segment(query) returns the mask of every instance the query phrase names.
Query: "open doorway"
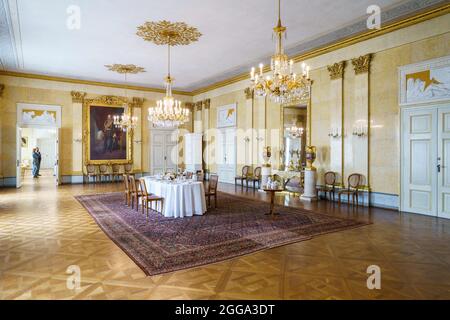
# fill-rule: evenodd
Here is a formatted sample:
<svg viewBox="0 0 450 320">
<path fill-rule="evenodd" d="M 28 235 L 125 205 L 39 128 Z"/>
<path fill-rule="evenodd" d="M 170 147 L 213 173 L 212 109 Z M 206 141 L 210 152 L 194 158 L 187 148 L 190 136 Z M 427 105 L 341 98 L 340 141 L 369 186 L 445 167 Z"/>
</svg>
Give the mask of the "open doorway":
<svg viewBox="0 0 450 320">
<path fill-rule="evenodd" d="M 59 184 L 58 171 L 58 167 L 59 163 L 58 158 L 58 128 L 19 128 L 18 133 L 18 141 L 20 142 L 19 155 L 18 159 L 20 159 L 20 176 L 17 180 L 17 187 L 20 187 L 24 184 L 36 184 L 34 183 L 55 185 Z M 40 161 L 35 172 L 33 172 L 33 151 L 38 148 L 40 155 Z"/>
</svg>

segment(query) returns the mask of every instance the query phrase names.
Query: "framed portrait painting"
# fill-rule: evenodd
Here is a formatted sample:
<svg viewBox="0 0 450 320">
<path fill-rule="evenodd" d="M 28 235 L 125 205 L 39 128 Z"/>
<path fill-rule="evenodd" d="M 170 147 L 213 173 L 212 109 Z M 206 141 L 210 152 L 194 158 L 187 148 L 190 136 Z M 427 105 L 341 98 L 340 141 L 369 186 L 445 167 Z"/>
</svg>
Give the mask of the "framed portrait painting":
<svg viewBox="0 0 450 320">
<path fill-rule="evenodd" d="M 85 164 L 123 164 L 132 163 L 132 131 L 128 130 L 124 130 L 114 125 L 114 116 L 120 116 L 127 112 L 126 108 L 122 105 L 109 105 L 101 104 L 95 101 L 85 103 L 84 112 L 85 117 L 84 122 L 84 137 L 83 141 L 85 146 Z"/>
</svg>

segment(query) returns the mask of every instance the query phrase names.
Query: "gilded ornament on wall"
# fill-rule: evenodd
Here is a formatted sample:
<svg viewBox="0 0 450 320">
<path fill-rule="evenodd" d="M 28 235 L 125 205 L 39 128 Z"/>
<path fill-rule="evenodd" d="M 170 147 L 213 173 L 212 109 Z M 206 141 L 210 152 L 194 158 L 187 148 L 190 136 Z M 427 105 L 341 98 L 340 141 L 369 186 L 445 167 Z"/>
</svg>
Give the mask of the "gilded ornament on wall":
<svg viewBox="0 0 450 320">
<path fill-rule="evenodd" d="M 341 62 L 336 63 L 327 67 L 330 74 L 330 76 L 331 80 L 342 79 L 344 74 L 345 65 L 345 61 L 341 61 Z"/>
<path fill-rule="evenodd" d="M 158 45 L 168 45 L 172 46 L 183 45 L 188 45 L 193 42 L 196 42 L 202 35 L 197 28 L 190 26 L 183 22 L 172 22 L 163 20 L 156 22 L 147 22 L 137 28 L 137 35 L 143 38 L 144 40 L 152 42 Z"/>
<path fill-rule="evenodd" d="M 111 65 L 105 65 L 106 68 L 111 71 L 116 72 L 120 74 L 136 74 L 146 72 L 144 68 L 142 67 L 137 66 L 133 64 L 115 64 Z"/>
<path fill-rule="evenodd" d="M 352 62 L 354 69 L 356 75 L 366 73 L 368 73 L 370 69 L 370 65 L 372 57 L 372 55 L 370 54 L 366 54 L 368 55 L 357 57 L 359 58 L 352 59 Z"/>
<path fill-rule="evenodd" d="M 244 91 L 245 95 L 247 100 L 253 99 L 254 95 L 254 90 L 253 90 L 250 88 L 246 88 Z"/>
<path fill-rule="evenodd" d="M 3 95 L 4 90 L 5 86 L 2 84 L 0 84 L 0 97 L 4 96 Z"/>
<path fill-rule="evenodd" d="M 84 99 L 85 98 L 87 94 L 85 92 L 71 91 L 72 101 L 74 103 L 83 103 Z"/>
</svg>

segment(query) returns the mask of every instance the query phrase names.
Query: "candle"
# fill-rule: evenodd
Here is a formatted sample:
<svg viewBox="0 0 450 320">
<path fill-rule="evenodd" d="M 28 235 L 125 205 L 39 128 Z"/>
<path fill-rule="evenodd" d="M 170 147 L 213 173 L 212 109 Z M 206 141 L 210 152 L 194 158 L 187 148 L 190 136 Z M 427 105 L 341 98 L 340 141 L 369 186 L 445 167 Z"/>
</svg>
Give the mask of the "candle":
<svg viewBox="0 0 450 320">
<path fill-rule="evenodd" d="M 262 77 L 263 73 L 263 64 L 261 64 L 263 63 L 259 64 L 260 74 Z"/>
</svg>

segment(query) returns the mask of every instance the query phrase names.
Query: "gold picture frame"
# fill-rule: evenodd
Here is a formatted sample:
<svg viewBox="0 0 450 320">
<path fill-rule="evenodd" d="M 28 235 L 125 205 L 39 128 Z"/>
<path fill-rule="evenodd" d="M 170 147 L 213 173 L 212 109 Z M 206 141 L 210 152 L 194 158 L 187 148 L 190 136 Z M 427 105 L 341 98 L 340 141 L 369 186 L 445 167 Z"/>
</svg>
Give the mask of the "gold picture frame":
<svg viewBox="0 0 450 320">
<path fill-rule="evenodd" d="M 83 99 L 83 141 L 84 163 L 86 165 L 100 165 L 104 164 L 108 165 L 119 164 L 133 164 L 133 129 L 126 131 L 125 157 L 121 157 L 120 159 L 92 159 L 92 154 L 91 152 L 92 148 L 91 144 L 92 140 L 91 123 L 91 108 L 114 108 L 121 109 L 131 115 L 133 115 L 133 107 L 136 102 L 134 98 L 130 104 L 127 98 L 112 96 L 102 96 L 92 99 Z M 125 110 L 124 104 L 128 104 L 128 110 Z"/>
</svg>

